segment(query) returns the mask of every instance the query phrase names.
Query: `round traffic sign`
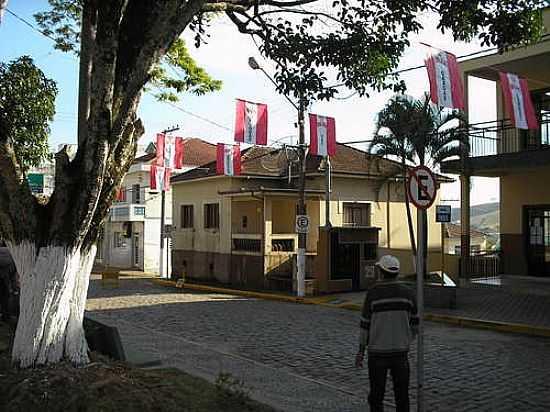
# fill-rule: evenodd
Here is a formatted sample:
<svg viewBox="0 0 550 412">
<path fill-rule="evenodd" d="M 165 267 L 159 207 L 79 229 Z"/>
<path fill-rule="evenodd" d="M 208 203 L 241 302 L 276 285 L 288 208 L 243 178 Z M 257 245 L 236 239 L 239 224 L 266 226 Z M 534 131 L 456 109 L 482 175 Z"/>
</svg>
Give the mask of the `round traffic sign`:
<svg viewBox="0 0 550 412">
<path fill-rule="evenodd" d="M 425 166 L 418 166 L 408 171 L 408 183 L 407 185 L 409 198 L 416 207 L 422 209 L 428 209 L 433 203 L 435 201 L 437 189 L 437 183 L 434 174 Z"/>
</svg>

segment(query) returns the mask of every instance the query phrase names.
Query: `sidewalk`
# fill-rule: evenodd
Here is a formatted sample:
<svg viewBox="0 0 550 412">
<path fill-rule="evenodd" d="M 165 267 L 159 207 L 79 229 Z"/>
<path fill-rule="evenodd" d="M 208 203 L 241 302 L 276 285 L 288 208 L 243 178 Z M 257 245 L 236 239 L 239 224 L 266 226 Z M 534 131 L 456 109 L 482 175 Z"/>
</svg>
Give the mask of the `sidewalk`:
<svg viewBox="0 0 550 412">
<path fill-rule="evenodd" d="M 500 285 L 486 285 L 472 284 L 465 287 L 457 288 L 457 309 L 425 308 L 425 319 L 460 326 L 486 329 L 498 331 L 550 337 L 550 282 L 544 280 L 504 277 Z M 360 310 L 366 292 L 352 292 L 305 298 L 299 298 L 274 292 L 255 292 L 229 288 L 186 283 L 185 289 L 217 293 L 225 293 L 255 298 L 317 305 L 354 310 Z M 166 286 L 175 287 L 175 282 L 158 279 L 151 279 L 155 283 Z"/>
</svg>

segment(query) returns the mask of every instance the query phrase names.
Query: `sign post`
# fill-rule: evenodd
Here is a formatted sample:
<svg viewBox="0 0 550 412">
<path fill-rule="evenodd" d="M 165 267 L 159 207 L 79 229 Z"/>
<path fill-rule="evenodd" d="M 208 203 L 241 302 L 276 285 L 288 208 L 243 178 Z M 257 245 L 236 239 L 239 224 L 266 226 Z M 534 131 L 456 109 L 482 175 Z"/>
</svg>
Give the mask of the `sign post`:
<svg viewBox="0 0 550 412">
<path fill-rule="evenodd" d="M 437 190 L 437 182 L 432 172 L 426 166 L 419 166 L 409 170 L 408 175 L 408 194 L 412 202 L 417 208 L 417 260 L 416 264 L 417 272 L 417 301 L 419 322 L 418 329 L 417 356 L 417 412 L 424 412 L 424 393 L 423 389 L 424 381 L 424 345 L 423 341 L 424 329 L 424 277 L 426 272 L 427 254 L 427 214 L 426 210 L 432 205 L 435 199 Z"/>
<path fill-rule="evenodd" d="M 445 282 L 444 278 L 445 270 L 445 223 L 451 223 L 451 205 L 436 205 L 436 222 L 441 223 L 441 285 L 444 286 Z"/>
</svg>

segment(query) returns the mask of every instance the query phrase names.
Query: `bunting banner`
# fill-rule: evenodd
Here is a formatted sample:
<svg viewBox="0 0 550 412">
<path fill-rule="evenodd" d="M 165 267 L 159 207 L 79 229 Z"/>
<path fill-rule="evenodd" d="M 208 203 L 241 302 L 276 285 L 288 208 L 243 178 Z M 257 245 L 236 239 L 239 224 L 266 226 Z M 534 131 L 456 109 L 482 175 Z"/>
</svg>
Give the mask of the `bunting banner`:
<svg viewBox="0 0 550 412">
<path fill-rule="evenodd" d="M 181 169 L 183 166 L 183 140 L 181 137 L 167 136 L 165 134 L 159 133 L 157 137 L 156 145 L 157 149 L 156 165 L 173 169 Z"/>
<path fill-rule="evenodd" d="M 237 145 L 218 143 L 217 148 L 217 159 L 216 166 L 217 174 L 222 175 L 232 176 L 236 176 L 240 175 L 241 171 L 241 164 L 240 147 Z"/>
<path fill-rule="evenodd" d="M 150 165 L 150 189 L 160 191 L 169 191 L 170 187 L 171 169 L 155 165 Z"/>
<path fill-rule="evenodd" d="M 313 114 L 309 114 L 310 132 L 310 152 L 312 155 L 327 156 L 332 156 L 336 154 L 336 142 L 335 123 L 335 119 L 331 117 L 327 117 Z"/>
<path fill-rule="evenodd" d="M 425 63 L 427 68 L 430 85 L 430 93 L 432 102 L 438 106 L 456 109 L 464 110 L 464 91 L 456 56 L 450 53 L 443 51 L 435 51 L 433 49 L 428 54 Z"/>
<path fill-rule="evenodd" d="M 526 79 L 520 79 L 516 74 L 510 73 L 499 72 L 500 80 L 506 109 L 511 119 L 513 126 L 519 129 L 533 129 L 538 130 L 539 127 L 532 100 L 529 91 Z"/>
<path fill-rule="evenodd" d="M 237 100 L 236 109 L 235 132 L 235 141 L 255 145 L 267 145 L 267 136 L 268 116 L 267 105 L 265 104 L 254 103 L 238 99 Z"/>
</svg>

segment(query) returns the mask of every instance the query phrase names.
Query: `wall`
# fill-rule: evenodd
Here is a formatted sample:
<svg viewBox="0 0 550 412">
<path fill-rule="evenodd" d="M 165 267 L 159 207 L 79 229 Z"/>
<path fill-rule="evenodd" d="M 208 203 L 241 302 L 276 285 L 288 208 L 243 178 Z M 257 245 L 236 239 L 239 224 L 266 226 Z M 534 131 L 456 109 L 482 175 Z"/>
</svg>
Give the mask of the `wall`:
<svg viewBox="0 0 550 412">
<path fill-rule="evenodd" d="M 234 198 L 231 204 L 232 234 L 261 234 L 263 231 L 262 224 L 263 226 L 263 199 L 245 200 L 241 200 L 238 198 Z M 247 221 L 247 227 L 243 228 L 243 217 L 246 217 Z"/>
<path fill-rule="evenodd" d="M 410 249 L 410 241 L 404 195 L 403 182 L 384 183 L 381 188 L 379 183 L 373 180 L 346 178 L 334 178 L 330 204 L 331 224 L 335 226 L 342 226 L 344 217 L 343 210 L 343 202 L 371 203 L 371 225 L 381 228 L 379 235 L 379 243 L 381 247 L 400 249 Z M 440 200 L 439 190 L 435 203 L 428 211 L 428 239 L 430 248 L 441 247 L 441 229 L 440 224 L 435 222 L 435 206 Z M 323 200 L 320 204 L 320 226 L 325 225 L 325 203 Z M 411 204 L 411 210 L 414 232 L 416 237 L 416 207 Z M 389 198 L 389 206 L 387 201 Z"/>
<path fill-rule="evenodd" d="M 503 265 L 505 273 L 518 274 L 527 274 L 527 263 L 524 249 L 523 224 L 523 206 L 532 205 L 550 205 L 550 192 L 539 185 L 546 180 L 550 174 L 550 167 L 545 167 L 535 171 L 504 176 L 500 178 L 500 202 L 501 202 L 500 213 L 501 246 L 503 251 Z M 526 182 L 533 182 L 533 184 L 526 184 Z"/>
<path fill-rule="evenodd" d="M 218 192 L 232 189 L 232 179 L 224 177 L 215 177 L 201 180 L 189 181 L 172 185 L 173 199 L 174 230 L 173 235 L 173 266 L 175 275 L 185 272 L 189 277 L 214 280 L 227 283 L 231 281 L 231 197 L 222 195 Z M 219 203 L 219 229 L 204 229 L 204 205 L 208 203 Z M 181 228 L 181 205 L 194 205 L 194 228 Z"/>
</svg>

